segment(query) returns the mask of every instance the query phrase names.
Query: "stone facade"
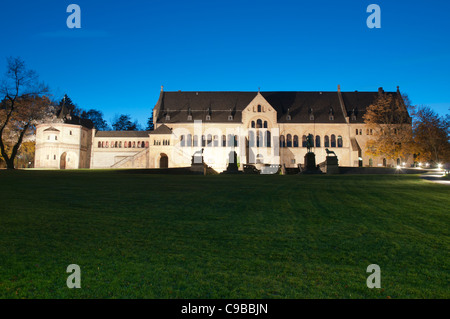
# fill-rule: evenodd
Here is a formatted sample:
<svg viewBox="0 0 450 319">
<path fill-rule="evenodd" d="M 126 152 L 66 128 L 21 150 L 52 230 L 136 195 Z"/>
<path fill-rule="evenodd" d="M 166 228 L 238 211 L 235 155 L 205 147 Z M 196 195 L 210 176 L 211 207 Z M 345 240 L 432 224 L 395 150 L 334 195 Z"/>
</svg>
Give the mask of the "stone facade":
<svg viewBox="0 0 450 319">
<path fill-rule="evenodd" d="M 97 131 L 82 124 L 68 124 L 64 121 L 37 125 L 35 168 L 157 168 L 190 166 L 193 154 L 202 152 L 206 164 L 218 171 L 224 171 L 228 164 L 230 152 L 236 152 L 239 166 L 242 171 L 243 164 L 252 164 L 259 167 L 270 164 L 280 164 L 284 167 L 296 167 L 303 162 L 307 150 L 303 140 L 311 133 L 314 137 L 314 149 L 317 165 L 326 161 L 326 148 L 335 152 L 341 166 L 395 166 L 397 162 L 368 156 L 365 151 L 366 141 L 374 134 L 365 125 L 362 117 L 368 105 L 375 101 L 378 92 L 341 92 L 339 88 L 337 92 L 167 92 L 161 91 L 160 97 L 154 108 L 155 130 L 148 132 L 107 132 Z M 390 93 L 400 95 L 399 91 Z"/>
</svg>

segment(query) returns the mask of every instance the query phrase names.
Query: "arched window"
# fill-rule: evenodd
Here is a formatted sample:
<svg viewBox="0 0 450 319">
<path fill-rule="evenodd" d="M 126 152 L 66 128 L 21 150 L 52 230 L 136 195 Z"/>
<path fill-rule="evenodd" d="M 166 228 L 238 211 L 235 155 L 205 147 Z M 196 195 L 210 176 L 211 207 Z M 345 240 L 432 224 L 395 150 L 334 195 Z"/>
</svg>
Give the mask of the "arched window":
<svg viewBox="0 0 450 319">
<path fill-rule="evenodd" d="M 265 146 L 267 147 L 271 147 L 271 134 L 269 130 L 268 129 L 265 133 Z"/>
<path fill-rule="evenodd" d="M 128 143 L 128 148 L 131 148 L 132 146 L 132 144 L 130 140 Z"/>
<path fill-rule="evenodd" d="M 255 132 L 253 131 L 249 131 L 248 139 L 249 147 L 254 147 L 255 145 Z"/>
<path fill-rule="evenodd" d="M 209 134 L 207 136 L 207 147 L 212 147 L 212 136 L 213 135 Z"/>
<path fill-rule="evenodd" d="M 285 146 L 289 147 L 292 147 L 292 138 L 291 134 L 288 134 L 286 138 L 286 143 L 287 145 Z"/>
<path fill-rule="evenodd" d="M 234 146 L 237 147 L 238 147 L 238 136 L 236 135 L 234 135 Z"/>
<path fill-rule="evenodd" d="M 180 137 L 180 146 L 183 147 L 185 146 L 185 137 L 186 136 L 182 135 Z"/>
<path fill-rule="evenodd" d="M 145 142 L 145 147 L 148 148 L 149 148 L 149 142 L 147 142 L 149 141 Z"/>
<path fill-rule="evenodd" d="M 205 147 L 206 145 L 206 140 L 205 135 L 202 135 L 202 147 Z"/>
<path fill-rule="evenodd" d="M 255 128 L 255 121 L 252 121 L 251 124 L 251 128 Z"/>
<path fill-rule="evenodd" d="M 234 146 L 234 136 L 232 134 L 228 134 L 228 146 L 230 147 Z"/>
<path fill-rule="evenodd" d="M 303 135 L 302 138 L 302 147 L 307 147 L 307 144 L 306 135 Z"/>
<path fill-rule="evenodd" d="M 331 147 L 336 147 L 336 138 L 334 134 L 332 134 L 331 137 Z"/>
<path fill-rule="evenodd" d="M 98 148 L 101 148 L 102 146 L 101 142 L 99 140 L 98 144 Z"/>
<path fill-rule="evenodd" d="M 141 147 L 144 148 L 145 148 L 145 143 L 143 140 L 141 143 Z"/>
<path fill-rule="evenodd" d="M 328 134 L 327 136 L 326 134 L 324 137 L 324 147 L 330 147 L 329 138 Z"/>
<path fill-rule="evenodd" d="M 262 128 L 262 120 L 260 119 L 258 119 L 256 123 L 256 128 Z"/>
<path fill-rule="evenodd" d="M 111 141 L 110 143 L 110 147 L 113 148 L 114 148 L 114 141 Z"/>
<path fill-rule="evenodd" d="M 186 142 L 186 146 L 189 147 L 193 146 L 192 145 L 192 136 L 191 134 L 187 134 Z"/>
<path fill-rule="evenodd" d="M 259 112 L 261 112 L 261 105 L 258 105 L 257 110 Z"/>
<path fill-rule="evenodd" d="M 315 142 L 315 146 L 317 147 L 321 147 L 321 145 L 320 136 L 318 135 L 316 135 Z"/>
<path fill-rule="evenodd" d="M 122 148 L 122 142 L 120 140 L 119 144 L 119 148 Z"/>
<path fill-rule="evenodd" d="M 222 147 L 226 147 L 227 143 L 226 139 L 226 135 L 222 135 Z"/>
<path fill-rule="evenodd" d="M 281 135 L 280 138 L 280 148 L 286 147 L 285 139 L 284 135 Z"/>
<path fill-rule="evenodd" d="M 193 137 L 193 147 L 198 147 L 198 137 L 199 136 L 195 135 Z"/>
<path fill-rule="evenodd" d="M 267 121 L 264 121 L 264 126 L 262 127 L 267 128 L 268 126 L 268 125 Z"/>
<path fill-rule="evenodd" d="M 132 145 L 133 148 L 137 147 L 136 146 L 136 142 L 134 141 Z"/>
<path fill-rule="evenodd" d="M 338 141 L 338 146 L 339 148 L 343 147 L 343 141 L 342 136 L 339 135 L 338 138 L 337 143 Z"/>
<path fill-rule="evenodd" d="M 294 147 L 299 147 L 299 139 L 297 135 L 294 135 L 293 146 Z"/>
<path fill-rule="evenodd" d="M 213 140 L 213 145 L 214 147 L 218 147 L 219 145 L 219 139 L 218 135 L 214 135 Z"/>
<path fill-rule="evenodd" d="M 257 147 L 263 147 L 264 145 L 264 136 L 262 131 L 257 131 L 257 137 L 256 135 L 257 139 Z"/>
</svg>

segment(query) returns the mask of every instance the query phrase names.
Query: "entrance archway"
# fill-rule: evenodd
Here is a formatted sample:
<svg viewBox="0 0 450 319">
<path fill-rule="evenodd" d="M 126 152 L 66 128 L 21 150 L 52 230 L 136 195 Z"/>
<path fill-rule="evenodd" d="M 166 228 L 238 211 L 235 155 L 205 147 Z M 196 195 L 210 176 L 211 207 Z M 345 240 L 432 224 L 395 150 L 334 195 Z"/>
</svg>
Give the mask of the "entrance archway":
<svg viewBox="0 0 450 319">
<path fill-rule="evenodd" d="M 66 163 L 67 153 L 65 152 L 61 155 L 60 160 L 60 169 L 66 169 Z"/>
<path fill-rule="evenodd" d="M 162 153 L 160 155 L 159 167 L 162 168 L 168 168 L 168 156 L 166 154 Z"/>
</svg>

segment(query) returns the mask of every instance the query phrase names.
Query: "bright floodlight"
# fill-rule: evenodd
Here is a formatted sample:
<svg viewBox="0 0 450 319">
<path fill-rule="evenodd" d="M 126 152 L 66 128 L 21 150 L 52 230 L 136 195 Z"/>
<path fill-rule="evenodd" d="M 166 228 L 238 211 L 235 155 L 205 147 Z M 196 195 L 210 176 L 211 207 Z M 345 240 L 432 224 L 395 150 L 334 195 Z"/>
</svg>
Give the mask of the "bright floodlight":
<svg viewBox="0 0 450 319">
<path fill-rule="evenodd" d="M 400 165 L 397 165 L 397 168 L 398 170 L 402 168 L 401 167 Z"/>
<path fill-rule="evenodd" d="M 404 162 L 401 164 L 404 166 L 407 164 Z"/>
<path fill-rule="evenodd" d="M 422 163 L 419 162 L 418 165 L 419 167 L 422 166 Z"/>
<path fill-rule="evenodd" d="M 442 168 L 442 164 L 439 163 L 438 166 L 439 170 L 440 169 Z"/>
</svg>

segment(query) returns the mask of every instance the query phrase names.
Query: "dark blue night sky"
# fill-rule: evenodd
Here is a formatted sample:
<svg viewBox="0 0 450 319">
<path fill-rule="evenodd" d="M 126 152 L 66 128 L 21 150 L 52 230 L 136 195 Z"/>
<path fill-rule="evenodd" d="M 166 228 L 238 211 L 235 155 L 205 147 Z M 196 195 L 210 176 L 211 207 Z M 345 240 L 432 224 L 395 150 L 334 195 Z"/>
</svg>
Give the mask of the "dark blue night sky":
<svg viewBox="0 0 450 319">
<path fill-rule="evenodd" d="M 127 113 L 144 125 L 158 97 L 161 84 L 167 91 L 257 91 L 259 86 L 264 91 L 333 91 L 339 83 L 343 91 L 375 91 L 380 87 L 393 92 L 398 84 L 401 91 L 408 94 L 415 105 L 427 104 L 442 115 L 449 112 L 450 104 L 450 1 L 298 1 L 245 1 L 193 1 L 119 0 L 115 1 L 75 0 L 2 1 L 0 5 L 1 14 L 0 25 L 0 73 L 4 74 L 7 56 L 21 56 L 50 86 L 58 100 L 65 92 L 83 108 L 95 108 L 104 112 L 106 120 L 111 121 L 115 114 Z M 376 2 L 381 8 L 381 29 L 368 29 L 366 6 Z M 67 29 L 67 6 L 73 2 L 81 7 L 81 29 Z"/>
</svg>

